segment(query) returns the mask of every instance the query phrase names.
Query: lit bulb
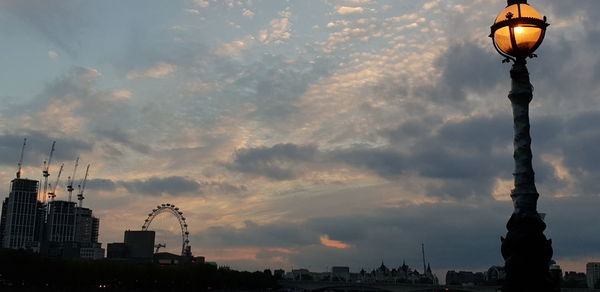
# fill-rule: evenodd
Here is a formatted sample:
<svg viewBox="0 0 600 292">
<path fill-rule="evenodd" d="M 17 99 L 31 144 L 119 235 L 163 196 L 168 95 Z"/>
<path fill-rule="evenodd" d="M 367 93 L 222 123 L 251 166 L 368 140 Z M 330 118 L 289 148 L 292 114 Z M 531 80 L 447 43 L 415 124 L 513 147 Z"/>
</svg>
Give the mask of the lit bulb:
<svg viewBox="0 0 600 292">
<path fill-rule="evenodd" d="M 521 27 L 515 27 L 514 31 L 517 33 L 522 33 L 523 32 L 523 28 Z"/>
</svg>

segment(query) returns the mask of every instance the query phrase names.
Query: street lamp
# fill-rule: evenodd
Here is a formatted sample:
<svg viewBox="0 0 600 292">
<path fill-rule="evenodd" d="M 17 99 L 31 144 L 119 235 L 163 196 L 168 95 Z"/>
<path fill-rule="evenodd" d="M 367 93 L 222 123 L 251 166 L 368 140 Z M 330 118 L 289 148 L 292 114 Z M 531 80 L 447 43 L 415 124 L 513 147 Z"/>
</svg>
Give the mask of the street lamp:
<svg viewBox="0 0 600 292">
<path fill-rule="evenodd" d="M 501 251 L 505 260 L 506 280 L 502 292 L 522 291 L 555 291 L 554 284 L 550 277 L 549 264 L 553 253 L 550 240 L 546 239 L 543 233 L 546 227 L 542 217 L 537 211 L 537 200 L 539 195 L 536 189 L 532 160 L 529 114 L 529 105 L 533 96 L 533 87 L 530 83 L 528 71 L 526 65 L 526 58 L 537 57 L 534 53 L 543 41 L 548 24 L 545 17 L 527 3 L 527 0 L 508 0 L 508 5 L 499 15 L 492 26 L 490 36 L 497 51 L 505 58 L 503 62 L 514 61 L 510 74 L 512 82 L 512 87 L 509 96 L 513 110 L 514 132 L 514 159 L 515 163 L 514 180 L 514 188 L 511 192 L 514 210 L 507 224 L 508 233 L 505 238 L 501 238 L 502 244 Z"/>
</svg>

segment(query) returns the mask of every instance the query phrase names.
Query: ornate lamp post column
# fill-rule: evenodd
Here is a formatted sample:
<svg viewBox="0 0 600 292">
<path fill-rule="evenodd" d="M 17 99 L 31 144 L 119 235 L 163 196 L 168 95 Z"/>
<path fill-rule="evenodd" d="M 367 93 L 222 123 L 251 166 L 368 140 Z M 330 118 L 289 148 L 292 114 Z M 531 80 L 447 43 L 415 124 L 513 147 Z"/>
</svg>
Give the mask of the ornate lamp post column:
<svg viewBox="0 0 600 292">
<path fill-rule="evenodd" d="M 506 238 L 502 238 L 502 254 L 505 260 L 506 282 L 502 290 L 503 292 L 524 291 L 555 291 L 549 272 L 549 263 L 553 253 L 550 240 L 546 239 L 543 233 L 546 227 L 543 219 L 537 211 L 537 202 L 539 195 L 536 189 L 532 160 L 529 114 L 529 104 L 533 97 L 533 87 L 530 83 L 528 71 L 526 65 L 526 58 L 537 57 L 533 53 L 543 41 L 548 24 L 546 20 L 539 12 L 527 4 L 527 0 L 508 0 L 508 5 L 498 16 L 491 28 L 491 37 L 497 51 L 505 58 L 503 62 L 514 61 L 510 74 L 512 81 L 512 88 L 509 95 L 513 111 L 514 127 L 514 159 L 515 163 L 514 180 L 514 189 L 510 192 L 514 207 L 514 211 L 507 224 L 508 231 Z"/>
</svg>

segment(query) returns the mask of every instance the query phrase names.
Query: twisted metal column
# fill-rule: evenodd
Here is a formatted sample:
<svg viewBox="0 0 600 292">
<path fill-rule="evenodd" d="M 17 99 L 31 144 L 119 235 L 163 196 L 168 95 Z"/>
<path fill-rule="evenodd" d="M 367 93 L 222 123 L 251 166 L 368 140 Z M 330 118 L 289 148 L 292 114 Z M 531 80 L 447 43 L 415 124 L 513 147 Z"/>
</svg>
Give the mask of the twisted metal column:
<svg viewBox="0 0 600 292">
<path fill-rule="evenodd" d="M 514 207 L 514 211 L 507 224 L 508 233 L 505 238 L 501 238 L 502 242 L 501 252 L 505 260 L 506 280 L 502 292 L 546 291 L 556 291 L 549 270 L 549 265 L 553 252 L 551 245 L 551 240 L 546 239 L 544 232 L 546 225 L 537 210 L 537 200 L 539 196 L 535 184 L 535 176 L 532 165 L 532 158 L 529 115 L 529 105 L 533 96 L 533 88 L 530 82 L 525 59 L 517 59 L 510 72 L 512 83 L 512 88 L 508 96 L 512 104 L 514 124 L 514 159 L 515 163 L 514 182 L 514 189 L 510 192 Z"/>
</svg>

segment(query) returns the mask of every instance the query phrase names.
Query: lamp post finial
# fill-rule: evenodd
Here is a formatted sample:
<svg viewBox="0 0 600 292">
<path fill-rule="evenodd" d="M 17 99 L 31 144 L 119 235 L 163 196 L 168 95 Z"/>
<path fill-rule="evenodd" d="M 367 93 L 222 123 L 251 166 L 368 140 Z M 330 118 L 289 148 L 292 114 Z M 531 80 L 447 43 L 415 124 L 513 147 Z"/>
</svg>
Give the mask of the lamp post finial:
<svg viewBox="0 0 600 292">
<path fill-rule="evenodd" d="M 528 0 L 507 0 L 508 4 L 508 6 L 515 4 L 528 4 L 527 1 Z"/>
</svg>

